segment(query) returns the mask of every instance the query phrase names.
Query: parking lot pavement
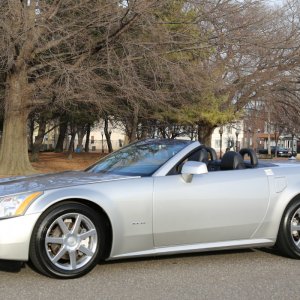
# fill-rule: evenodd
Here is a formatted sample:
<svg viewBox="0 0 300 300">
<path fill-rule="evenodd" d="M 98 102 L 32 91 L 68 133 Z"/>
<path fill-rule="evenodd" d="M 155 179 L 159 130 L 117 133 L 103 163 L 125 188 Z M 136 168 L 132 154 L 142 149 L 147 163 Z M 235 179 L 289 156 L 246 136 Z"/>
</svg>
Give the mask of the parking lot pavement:
<svg viewBox="0 0 300 300">
<path fill-rule="evenodd" d="M 300 289 L 299 281 L 300 271 L 300 261 L 281 257 L 272 250 L 265 249 L 261 250 L 248 250 L 215 252 L 159 258 L 120 261 L 106 263 L 99 265 L 90 273 L 82 278 L 70 280 L 58 280 L 48 278 L 36 273 L 27 265 L 20 269 L 11 263 L 0 262 L 0 291 L 1 299 L 134 299 L 278 299 L 299 299 Z"/>
</svg>

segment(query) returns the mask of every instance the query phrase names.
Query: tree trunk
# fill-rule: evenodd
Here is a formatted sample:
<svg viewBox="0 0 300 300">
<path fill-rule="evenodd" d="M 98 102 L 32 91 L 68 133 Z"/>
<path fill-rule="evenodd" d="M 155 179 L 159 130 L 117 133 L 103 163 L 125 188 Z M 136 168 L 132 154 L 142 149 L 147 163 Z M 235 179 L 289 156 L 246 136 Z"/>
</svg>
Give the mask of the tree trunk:
<svg viewBox="0 0 300 300">
<path fill-rule="evenodd" d="M 35 172 L 29 161 L 28 151 L 27 122 L 29 111 L 28 105 L 31 93 L 30 92 L 30 88 L 27 81 L 27 76 L 25 68 L 16 66 L 14 70 L 7 75 L 5 101 L 5 114 L 4 119 L 3 134 L 1 142 L 0 159 L 0 175 L 18 175 L 31 174 Z"/>
<path fill-rule="evenodd" d="M 133 116 L 131 120 L 129 136 L 129 143 L 134 142 L 136 139 L 137 141 L 137 130 L 139 119 L 139 106 L 140 105 L 136 104 L 133 109 Z"/>
<path fill-rule="evenodd" d="M 68 125 L 63 116 L 60 121 L 59 134 L 57 142 L 55 149 L 55 152 L 63 152 L 64 148 L 63 147 Z M 62 119 L 63 117 L 63 121 Z"/>
<path fill-rule="evenodd" d="M 160 124 L 159 129 L 159 131 L 162 138 L 165 139 L 167 138 L 166 129 L 166 127 L 165 126 L 161 126 Z"/>
<path fill-rule="evenodd" d="M 145 122 L 142 122 L 141 135 L 141 139 L 147 139 L 145 138 L 149 137 L 149 124 L 147 124 L 147 121 L 143 121 Z"/>
<path fill-rule="evenodd" d="M 78 142 L 78 144 L 76 148 L 81 151 L 78 152 L 82 152 L 83 148 L 83 139 L 86 133 L 86 129 L 85 126 L 77 126 Z"/>
<path fill-rule="evenodd" d="M 46 130 L 46 122 L 43 120 L 42 120 L 38 122 L 39 125 L 38 134 L 35 140 L 33 145 L 32 152 L 31 161 L 33 161 L 34 162 L 39 160 L 39 154 L 45 134 Z"/>
<path fill-rule="evenodd" d="M 30 138 L 29 136 L 30 140 L 29 149 L 30 150 L 32 151 L 34 142 L 34 122 L 35 124 L 33 116 L 31 119 L 30 117 L 29 124 L 29 130 L 30 134 L 29 132 Z"/>
<path fill-rule="evenodd" d="M 106 115 L 104 118 L 104 131 L 105 135 L 108 148 L 109 153 L 113 152 L 113 149 L 111 141 L 111 132 L 108 131 L 108 118 Z"/>
<path fill-rule="evenodd" d="M 68 159 L 72 159 L 72 154 L 74 151 L 74 143 L 76 135 L 76 131 L 75 127 L 71 125 L 71 137 L 69 145 L 67 155 L 68 153 Z"/>
<path fill-rule="evenodd" d="M 203 144 L 207 146 L 211 146 L 211 138 L 213 131 L 215 127 L 209 124 L 205 123 L 198 123 L 198 139 L 201 144 Z"/>
<path fill-rule="evenodd" d="M 89 151 L 90 134 L 91 130 L 91 124 L 87 124 L 86 138 L 85 145 L 85 152 L 88 153 Z"/>
</svg>

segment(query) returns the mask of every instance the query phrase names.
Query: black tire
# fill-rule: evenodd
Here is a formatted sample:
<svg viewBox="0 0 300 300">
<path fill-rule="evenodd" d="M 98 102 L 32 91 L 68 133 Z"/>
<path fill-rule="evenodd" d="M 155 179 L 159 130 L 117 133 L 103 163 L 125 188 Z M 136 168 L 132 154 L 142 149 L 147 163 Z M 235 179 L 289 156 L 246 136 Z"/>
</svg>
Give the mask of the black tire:
<svg viewBox="0 0 300 300">
<path fill-rule="evenodd" d="M 98 263 L 99 259 L 103 257 L 105 248 L 106 236 L 104 218 L 87 206 L 76 202 L 64 202 L 66 203 L 57 204 L 50 208 L 42 214 L 35 226 L 31 238 L 29 255 L 31 263 L 40 272 L 50 277 L 69 279 L 80 277 L 87 273 Z"/>
<path fill-rule="evenodd" d="M 300 258 L 300 199 L 297 199 L 289 205 L 286 209 L 284 213 L 281 221 L 277 239 L 276 244 L 277 249 L 285 256 L 293 258 Z"/>
</svg>

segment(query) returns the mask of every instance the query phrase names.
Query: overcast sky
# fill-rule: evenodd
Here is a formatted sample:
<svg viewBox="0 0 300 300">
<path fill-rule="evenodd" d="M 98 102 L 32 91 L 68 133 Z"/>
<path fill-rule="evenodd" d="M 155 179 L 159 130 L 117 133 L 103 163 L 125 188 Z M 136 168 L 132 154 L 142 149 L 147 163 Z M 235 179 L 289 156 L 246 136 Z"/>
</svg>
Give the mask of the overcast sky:
<svg viewBox="0 0 300 300">
<path fill-rule="evenodd" d="M 283 3 L 283 0 L 269 0 L 265 2 L 269 2 L 275 5 L 279 5 Z"/>
</svg>

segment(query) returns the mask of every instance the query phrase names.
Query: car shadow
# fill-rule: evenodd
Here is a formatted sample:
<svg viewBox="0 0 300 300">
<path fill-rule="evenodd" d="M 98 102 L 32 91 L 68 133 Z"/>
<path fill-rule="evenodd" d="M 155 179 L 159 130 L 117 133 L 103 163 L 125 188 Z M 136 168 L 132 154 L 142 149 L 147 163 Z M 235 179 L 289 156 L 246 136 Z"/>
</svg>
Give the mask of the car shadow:
<svg viewBox="0 0 300 300">
<path fill-rule="evenodd" d="M 255 251 L 259 251 L 270 254 L 281 257 L 289 257 L 284 255 L 275 247 L 270 247 L 268 248 L 259 248 L 255 249 Z"/>
<path fill-rule="evenodd" d="M 236 249 L 222 250 L 210 251 L 206 252 L 206 251 L 201 252 L 185 253 L 178 254 L 162 255 L 143 257 L 127 258 L 101 262 L 100 264 L 116 264 L 132 262 L 157 260 L 157 259 L 161 260 L 165 260 L 173 258 L 196 257 L 214 256 L 225 255 L 238 254 L 245 253 L 251 253 L 259 251 L 278 256 L 282 257 L 282 254 L 277 250 L 274 248 L 248 248 L 246 249 Z"/>
<path fill-rule="evenodd" d="M 187 253 L 168 255 L 162 255 L 145 257 L 141 257 L 122 259 L 119 260 L 105 261 L 100 262 L 99 264 L 103 264 L 107 265 L 114 264 L 119 264 L 131 262 L 145 261 L 158 260 L 167 260 L 173 258 L 196 257 L 214 256 L 247 253 L 251 253 L 259 251 L 273 255 L 282 257 L 281 253 L 275 248 L 249 248 L 247 249 L 223 250 L 204 252 Z M 0 272 L 19 273 L 23 267 L 24 268 L 25 264 L 24 262 L 16 261 L 4 260 L 0 260 Z M 29 261 L 29 263 L 27 263 L 30 268 L 36 271 Z"/>
<path fill-rule="evenodd" d="M 20 272 L 20 271 L 24 266 L 24 262 L 16 261 L 4 260 L 0 260 L 0 271 L 3 272 L 16 273 Z"/>
</svg>

